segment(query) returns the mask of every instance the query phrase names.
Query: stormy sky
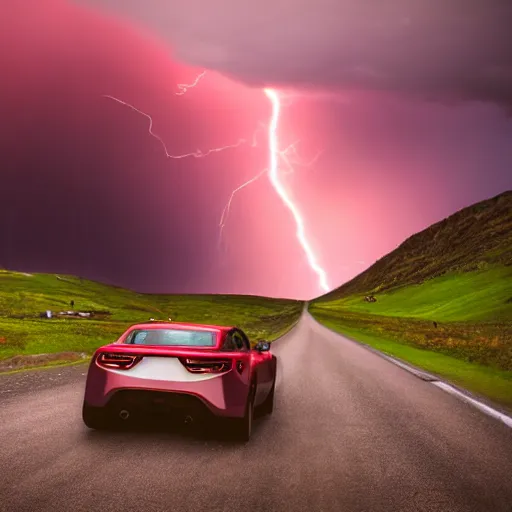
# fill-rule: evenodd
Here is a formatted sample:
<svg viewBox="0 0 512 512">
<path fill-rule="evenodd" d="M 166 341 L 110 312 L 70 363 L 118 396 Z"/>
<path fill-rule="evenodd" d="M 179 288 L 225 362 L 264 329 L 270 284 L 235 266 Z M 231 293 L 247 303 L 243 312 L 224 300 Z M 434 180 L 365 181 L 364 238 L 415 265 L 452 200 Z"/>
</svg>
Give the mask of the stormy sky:
<svg viewBox="0 0 512 512">
<path fill-rule="evenodd" d="M 261 0 L 255 3 L 232 0 L 110 0 L 102 1 L 29 0 L 7 4 L 0 20 L 0 154 L 0 266 L 21 270 L 76 274 L 146 292 L 186 292 L 245 293 L 307 298 L 321 294 L 316 274 L 311 270 L 296 237 L 294 221 L 265 174 L 235 195 L 219 242 L 219 220 L 232 191 L 268 166 L 266 130 L 272 108 L 260 88 L 268 85 L 287 92 L 279 125 L 279 137 L 282 148 L 298 140 L 297 152 L 304 164 L 322 151 L 312 166 L 299 166 L 281 178 L 304 218 L 306 234 L 332 288 L 351 278 L 411 235 L 463 207 L 512 188 L 512 47 L 506 35 L 512 23 L 511 2 L 495 0 L 368 1 L 344 0 Z M 153 128 L 171 155 L 180 155 L 246 142 L 203 158 L 168 159 L 162 144 L 148 133 L 148 119 L 104 95 L 114 96 L 153 116 Z M 206 68 L 207 72 L 195 88 L 180 96 L 178 84 L 190 83 Z"/>
</svg>

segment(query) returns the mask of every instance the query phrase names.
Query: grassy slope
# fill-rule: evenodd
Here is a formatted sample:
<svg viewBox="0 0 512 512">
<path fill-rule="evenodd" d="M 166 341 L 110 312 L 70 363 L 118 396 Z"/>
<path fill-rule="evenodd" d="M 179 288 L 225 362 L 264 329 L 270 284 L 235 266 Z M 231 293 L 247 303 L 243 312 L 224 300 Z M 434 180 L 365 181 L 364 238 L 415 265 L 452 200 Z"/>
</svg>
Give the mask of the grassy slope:
<svg viewBox="0 0 512 512">
<path fill-rule="evenodd" d="M 320 321 L 331 328 L 445 378 L 474 392 L 490 398 L 512 409 L 512 193 L 508 192 L 497 197 L 469 207 L 417 234 L 410 238 L 394 251 L 348 283 L 313 302 L 309 311 Z M 368 303 L 362 299 L 369 293 L 376 295 L 377 303 Z"/>
<path fill-rule="evenodd" d="M 162 319 L 170 317 L 174 320 L 240 326 L 253 339 L 263 338 L 272 340 L 287 330 L 300 315 L 302 303 L 298 301 L 246 296 L 194 295 L 185 296 L 173 295 L 154 295 L 140 294 L 127 290 L 69 276 L 56 276 L 52 274 L 38 274 L 30 275 L 0 270 L 0 341 L 0 360 L 20 354 L 34 354 L 73 351 L 91 353 L 99 346 L 115 340 L 130 324 L 147 320 L 151 317 Z M 107 319 L 55 319 L 49 320 L 30 317 L 48 309 L 55 311 L 69 309 L 70 299 L 75 301 L 75 310 L 108 310 L 113 314 Z"/>
<path fill-rule="evenodd" d="M 319 302 L 368 293 L 379 293 L 406 286 L 420 284 L 443 275 L 459 271 L 470 272 L 494 266 L 512 266 L 512 190 L 463 209 L 405 240 L 397 249 L 386 255 L 368 269 L 340 287 L 317 299 Z"/>
<path fill-rule="evenodd" d="M 508 321 L 512 320 L 512 301 L 506 302 L 512 295 L 512 267 L 497 266 L 484 270 L 467 273 L 452 273 L 426 282 L 420 285 L 412 285 L 377 295 L 378 301 L 374 303 L 365 302 L 362 295 L 354 295 L 319 304 L 325 310 L 336 310 L 343 308 L 356 312 L 389 316 L 411 317 L 435 320 L 439 322 L 458 321 L 473 321 L 490 322 Z"/>
</svg>

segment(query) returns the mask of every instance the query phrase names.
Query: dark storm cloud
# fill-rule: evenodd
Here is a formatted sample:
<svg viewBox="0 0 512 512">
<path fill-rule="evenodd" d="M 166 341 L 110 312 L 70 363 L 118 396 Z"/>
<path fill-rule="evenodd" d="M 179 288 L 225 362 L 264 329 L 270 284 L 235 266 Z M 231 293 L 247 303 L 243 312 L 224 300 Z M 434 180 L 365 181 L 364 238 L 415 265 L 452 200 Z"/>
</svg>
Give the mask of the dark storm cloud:
<svg viewBox="0 0 512 512">
<path fill-rule="evenodd" d="M 75 0 L 80 3 L 93 5 L 122 14 L 151 29 L 170 44 L 176 58 L 191 64 L 217 70 L 253 85 L 273 84 L 313 87 L 395 91 L 435 99 L 492 101 L 510 106 L 512 102 L 512 2 L 505 0 L 256 0 L 250 2 L 233 0 Z"/>
</svg>

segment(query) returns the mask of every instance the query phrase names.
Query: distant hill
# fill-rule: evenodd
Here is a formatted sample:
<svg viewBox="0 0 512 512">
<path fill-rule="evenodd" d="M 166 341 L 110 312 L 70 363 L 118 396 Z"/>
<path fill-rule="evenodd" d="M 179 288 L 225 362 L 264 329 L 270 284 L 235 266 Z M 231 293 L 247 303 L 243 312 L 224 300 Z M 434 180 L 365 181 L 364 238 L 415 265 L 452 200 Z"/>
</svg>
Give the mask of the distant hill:
<svg viewBox="0 0 512 512">
<path fill-rule="evenodd" d="M 21 355 L 65 353 L 82 353 L 91 354 L 98 346 L 116 340 L 129 325 L 153 318 L 157 319 L 225 325 L 236 325 L 244 329 L 253 342 L 262 338 L 272 341 L 285 332 L 300 316 L 303 306 L 301 301 L 251 296 L 221 295 L 168 295 L 144 294 L 67 275 L 62 275 L 18 272 L 0 269 L 0 373 L 2 369 L 2 362 Z M 69 310 L 79 315 L 58 315 Z M 44 313 L 48 310 L 54 312 L 50 320 Z"/>
<path fill-rule="evenodd" d="M 399 247 L 379 260 L 368 269 L 340 287 L 318 298 L 313 302 L 331 300 L 358 294 L 367 294 L 393 290 L 402 287 L 420 283 L 454 271 L 467 272 L 484 269 L 496 264 L 506 266 L 512 266 L 512 190 L 465 208 L 405 240 Z"/>
</svg>

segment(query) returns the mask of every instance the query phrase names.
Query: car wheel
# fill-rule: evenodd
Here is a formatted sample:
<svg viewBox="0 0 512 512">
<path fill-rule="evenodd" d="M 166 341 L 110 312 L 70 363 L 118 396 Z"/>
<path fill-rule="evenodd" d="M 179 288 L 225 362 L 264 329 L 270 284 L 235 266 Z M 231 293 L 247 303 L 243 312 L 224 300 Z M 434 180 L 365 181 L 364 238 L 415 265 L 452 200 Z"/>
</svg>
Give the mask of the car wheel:
<svg viewBox="0 0 512 512">
<path fill-rule="evenodd" d="M 254 412 L 254 391 L 252 388 L 247 401 L 245 414 L 243 418 L 235 420 L 234 429 L 235 438 L 242 442 L 248 442 L 251 436 Z"/>
<path fill-rule="evenodd" d="M 109 418 L 106 412 L 103 408 L 90 406 L 84 402 L 82 412 L 82 417 L 85 424 L 88 428 L 99 430 L 103 430 L 110 427 L 110 423 Z"/>
<path fill-rule="evenodd" d="M 270 391 L 267 397 L 260 407 L 260 411 L 259 412 L 263 415 L 268 415 L 272 414 L 274 406 L 275 384 L 275 380 Z"/>
</svg>

